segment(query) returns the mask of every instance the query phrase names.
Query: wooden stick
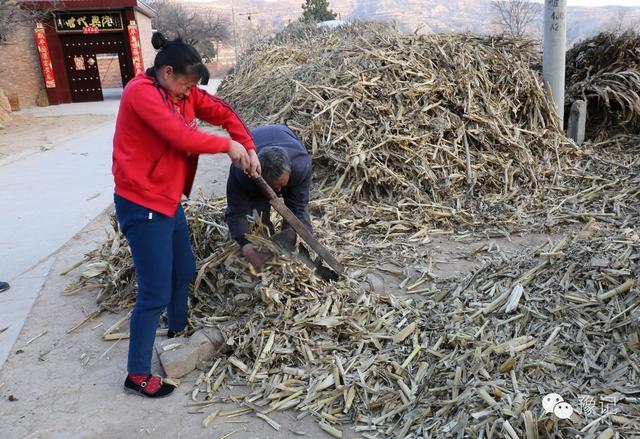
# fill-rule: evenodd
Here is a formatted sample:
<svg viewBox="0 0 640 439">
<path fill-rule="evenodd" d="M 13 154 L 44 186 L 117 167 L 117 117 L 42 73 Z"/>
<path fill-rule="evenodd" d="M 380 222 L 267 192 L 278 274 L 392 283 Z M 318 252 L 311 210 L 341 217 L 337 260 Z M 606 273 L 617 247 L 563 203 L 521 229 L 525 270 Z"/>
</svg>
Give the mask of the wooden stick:
<svg viewBox="0 0 640 439">
<path fill-rule="evenodd" d="M 122 317 L 104 332 L 104 336 L 106 340 L 107 339 L 106 337 L 114 331 L 115 331 L 120 328 L 121 325 L 131 317 L 132 311 L 129 311 L 126 315 Z"/>
<path fill-rule="evenodd" d="M 279 199 L 273 190 L 260 175 L 253 180 L 268 199 L 270 203 L 274 208 L 302 239 L 339 275 L 344 274 L 344 267 L 327 249 L 315 239 L 307 228 L 288 208 L 280 198 Z"/>
<path fill-rule="evenodd" d="M 46 330 L 41 333 L 35 336 L 26 342 L 25 346 L 30 344 L 39 338 L 47 334 L 48 331 Z"/>
<path fill-rule="evenodd" d="M 89 256 L 85 256 L 84 258 L 79 261 L 75 263 L 71 266 L 59 274 L 60 276 L 64 276 L 75 269 L 80 266 L 87 261 L 91 259 L 90 258 Z"/>
<path fill-rule="evenodd" d="M 635 279 L 629 279 L 621 285 L 610 290 L 598 296 L 599 301 L 606 301 L 610 299 L 619 294 L 627 292 L 635 285 Z"/>
<path fill-rule="evenodd" d="M 468 191 L 468 196 L 472 198 L 474 194 L 473 185 L 473 179 L 471 163 L 471 159 L 469 149 L 469 144 L 466 132 L 466 130 L 463 134 L 463 138 L 465 154 L 466 162 L 466 171 Z"/>
<path fill-rule="evenodd" d="M 103 308 L 98 308 L 92 312 L 85 317 L 82 321 L 71 328 L 66 332 L 66 334 L 70 334 L 79 328 L 87 322 L 93 319 L 101 314 L 104 310 Z"/>
</svg>

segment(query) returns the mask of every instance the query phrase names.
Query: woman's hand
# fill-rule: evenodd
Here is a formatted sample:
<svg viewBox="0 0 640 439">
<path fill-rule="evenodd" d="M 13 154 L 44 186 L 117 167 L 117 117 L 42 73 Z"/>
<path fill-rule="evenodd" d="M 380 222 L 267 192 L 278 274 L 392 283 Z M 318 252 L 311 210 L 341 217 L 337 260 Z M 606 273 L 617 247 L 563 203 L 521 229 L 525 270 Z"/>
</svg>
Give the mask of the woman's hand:
<svg viewBox="0 0 640 439">
<path fill-rule="evenodd" d="M 250 163 L 248 175 L 252 178 L 254 178 L 261 174 L 261 168 L 259 160 L 256 152 L 255 149 L 250 149 L 248 152 Z"/>
<path fill-rule="evenodd" d="M 246 172 L 250 169 L 250 159 L 248 154 L 244 146 L 237 142 L 231 139 L 231 143 L 227 153 L 234 165 L 238 166 Z"/>
</svg>

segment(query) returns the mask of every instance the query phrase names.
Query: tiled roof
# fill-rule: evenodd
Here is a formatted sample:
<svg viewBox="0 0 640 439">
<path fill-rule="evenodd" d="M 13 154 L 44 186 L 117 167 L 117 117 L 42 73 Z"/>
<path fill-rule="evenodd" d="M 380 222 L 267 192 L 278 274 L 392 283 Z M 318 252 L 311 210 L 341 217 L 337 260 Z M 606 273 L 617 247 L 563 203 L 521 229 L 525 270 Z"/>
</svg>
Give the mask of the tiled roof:
<svg viewBox="0 0 640 439">
<path fill-rule="evenodd" d="M 147 15 L 151 16 L 155 15 L 155 11 L 146 4 L 146 2 L 139 0 L 16 0 L 20 3 L 27 5 L 32 8 L 39 9 L 58 9 L 62 10 L 67 9 L 116 9 L 128 7 L 134 7 Z"/>
</svg>

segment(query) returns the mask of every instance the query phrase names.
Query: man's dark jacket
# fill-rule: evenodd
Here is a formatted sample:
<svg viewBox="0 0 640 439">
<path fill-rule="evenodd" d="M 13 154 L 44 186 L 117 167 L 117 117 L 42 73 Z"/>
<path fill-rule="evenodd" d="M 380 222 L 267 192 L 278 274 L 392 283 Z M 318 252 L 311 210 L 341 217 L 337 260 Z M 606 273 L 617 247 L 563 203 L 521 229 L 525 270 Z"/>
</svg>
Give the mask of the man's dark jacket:
<svg viewBox="0 0 640 439">
<path fill-rule="evenodd" d="M 263 148 L 274 146 L 282 148 L 288 155 L 291 162 L 291 172 L 288 184 L 282 190 L 281 194 L 285 204 L 311 231 L 312 227 L 308 209 L 312 176 L 312 167 L 311 158 L 303 144 L 287 126 L 278 124 L 259 127 L 251 132 L 258 154 Z M 226 192 L 227 200 L 226 219 L 232 238 L 238 242 L 241 246 L 249 242 L 244 236 L 249 230 L 247 216 L 255 210 L 262 216 L 262 221 L 273 231 L 273 226 L 270 221 L 270 204 L 255 183 L 238 167 L 231 165 Z M 284 223 L 285 229 L 289 225 Z"/>
</svg>

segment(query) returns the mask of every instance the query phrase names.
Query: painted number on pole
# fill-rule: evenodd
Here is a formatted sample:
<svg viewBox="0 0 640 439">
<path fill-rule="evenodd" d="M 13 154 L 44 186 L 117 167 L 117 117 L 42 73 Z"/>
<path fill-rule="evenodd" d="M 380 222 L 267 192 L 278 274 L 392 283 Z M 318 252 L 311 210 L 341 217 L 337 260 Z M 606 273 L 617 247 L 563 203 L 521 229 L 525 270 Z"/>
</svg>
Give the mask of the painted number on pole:
<svg viewBox="0 0 640 439">
<path fill-rule="evenodd" d="M 555 32 L 560 32 L 560 20 L 564 20 L 565 16 L 564 12 L 560 11 L 553 11 L 551 14 L 551 20 L 550 29 Z M 551 6 L 555 8 L 559 7 L 559 0 L 548 0 Z"/>
</svg>

